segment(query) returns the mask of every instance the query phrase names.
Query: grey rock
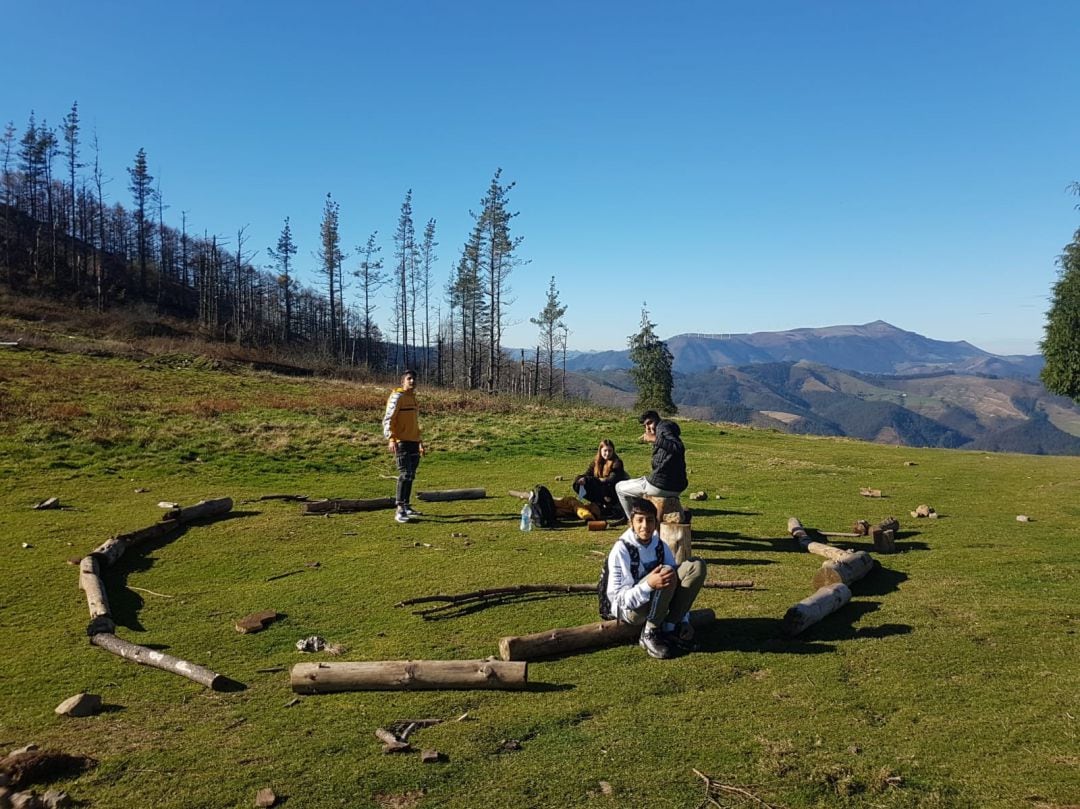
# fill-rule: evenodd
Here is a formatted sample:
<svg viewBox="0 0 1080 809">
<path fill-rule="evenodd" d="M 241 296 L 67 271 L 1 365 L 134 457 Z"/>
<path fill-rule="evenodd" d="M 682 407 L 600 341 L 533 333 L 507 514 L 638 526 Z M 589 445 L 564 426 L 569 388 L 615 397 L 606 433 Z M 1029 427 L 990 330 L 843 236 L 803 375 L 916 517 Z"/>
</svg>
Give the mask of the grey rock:
<svg viewBox="0 0 1080 809">
<path fill-rule="evenodd" d="M 81 717 L 93 715 L 99 713 L 102 708 L 102 700 L 99 695 L 84 693 L 80 693 L 68 698 L 54 709 L 56 714 L 74 717 Z"/>
</svg>

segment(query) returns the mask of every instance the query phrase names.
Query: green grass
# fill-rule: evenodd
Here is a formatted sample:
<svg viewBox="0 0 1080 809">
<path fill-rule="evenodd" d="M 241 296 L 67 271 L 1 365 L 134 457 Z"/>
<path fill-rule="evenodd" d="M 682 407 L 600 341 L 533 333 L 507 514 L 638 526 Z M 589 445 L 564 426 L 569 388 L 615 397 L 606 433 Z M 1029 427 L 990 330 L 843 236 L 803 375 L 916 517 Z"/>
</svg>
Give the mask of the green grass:
<svg viewBox="0 0 1080 809">
<path fill-rule="evenodd" d="M 250 807 L 258 787 L 271 786 L 294 807 L 411 805 L 424 807 L 697 806 L 705 793 L 691 767 L 785 807 L 1035 806 L 1068 804 L 1080 795 L 1080 746 L 1077 742 L 1080 459 L 908 449 L 685 422 L 692 489 L 710 493 L 694 516 L 694 551 L 708 561 L 711 579 L 753 578 L 753 592 L 706 590 L 698 601 L 720 619 L 703 637 L 705 652 L 672 661 L 651 661 L 634 645 L 530 664 L 528 692 L 351 693 L 293 698 L 285 672 L 257 671 L 325 657 L 296 653 L 295 640 L 314 633 L 346 646 L 345 660 L 479 658 L 496 653 L 498 637 L 594 621 L 597 604 L 590 595 L 537 598 L 429 622 L 393 605 L 406 597 L 518 583 L 592 581 L 615 532 L 589 533 L 580 525 L 522 535 L 516 528 L 520 503 L 505 492 L 544 482 L 560 496 L 604 436 L 613 438 L 633 475 L 645 470 L 649 448 L 633 443 L 640 429 L 626 414 L 581 406 L 550 407 L 421 390 L 424 429 L 433 449 L 420 468 L 419 488 L 485 487 L 487 500 L 426 505 L 423 522 L 397 526 L 388 512 L 303 518 L 296 503 L 243 501 L 271 493 L 366 498 L 391 494 L 393 467 L 378 431 L 387 388 L 217 370 L 180 358 L 143 362 L 36 351 L 0 352 L 0 558 L 5 574 L 0 596 L 0 742 L 5 750 L 29 742 L 95 757 L 100 766 L 60 786 L 94 807 Z M 85 554 L 109 536 L 156 522 L 159 499 L 186 503 L 226 494 L 238 502 L 233 516 L 126 556 L 107 580 L 119 635 L 210 667 L 247 685 L 240 693 L 214 693 L 173 675 L 134 665 L 87 645 L 87 607 L 68 559 Z M 778 632 L 785 609 L 807 595 L 820 559 L 796 551 L 784 528 L 789 515 L 825 530 L 845 530 L 857 518 L 879 519 L 891 513 L 901 518 L 903 553 L 879 557 L 883 568 L 855 586 L 853 603 L 793 641 Z M 423 766 L 417 756 L 383 756 L 372 730 L 399 719 L 457 716 L 470 716 L 417 732 L 415 743 L 445 752 L 447 763 Z M 94 718 L 68 720 L 51 712 L 62 699 L 83 690 L 101 694 L 111 709 Z M 288 616 L 259 635 L 240 636 L 231 628 L 235 618 L 269 607 Z M 936 507 L 943 519 L 914 521 L 907 513 L 921 502 Z M 29 505 L 55 494 L 67 509 L 34 512 Z M 859 497 L 862 485 L 884 490 L 883 501 Z M 521 751 L 499 752 L 503 739 L 520 739 Z"/>
</svg>

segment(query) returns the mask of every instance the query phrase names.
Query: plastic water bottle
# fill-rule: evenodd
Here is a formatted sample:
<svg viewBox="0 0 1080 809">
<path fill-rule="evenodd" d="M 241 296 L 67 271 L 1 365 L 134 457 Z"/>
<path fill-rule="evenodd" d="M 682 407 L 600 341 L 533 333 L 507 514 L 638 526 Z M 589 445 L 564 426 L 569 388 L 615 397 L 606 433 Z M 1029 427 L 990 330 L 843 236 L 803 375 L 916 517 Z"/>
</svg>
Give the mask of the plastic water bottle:
<svg viewBox="0 0 1080 809">
<path fill-rule="evenodd" d="M 532 526 L 531 523 L 531 507 L 529 503 L 525 503 L 522 508 L 521 513 L 520 526 L 520 530 L 524 532 L 531 531 Z"/>
</svg>

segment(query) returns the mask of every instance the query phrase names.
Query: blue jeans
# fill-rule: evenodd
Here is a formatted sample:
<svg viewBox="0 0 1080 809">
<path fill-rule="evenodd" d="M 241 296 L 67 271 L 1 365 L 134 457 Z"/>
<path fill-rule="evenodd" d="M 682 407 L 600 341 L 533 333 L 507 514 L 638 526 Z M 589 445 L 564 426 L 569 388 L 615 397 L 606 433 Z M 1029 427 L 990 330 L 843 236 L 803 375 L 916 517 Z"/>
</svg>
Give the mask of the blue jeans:
<svg viewBox="0 0 1080 809">
<path fill-rule="evenodd" d="M 395 497 L 396 505 L 400 507 L 409 505 L 413 483 L 420 461 L 419 442 L 405 441 L 398 441 L 395 457 L 399 474 L 397 480 Z"/>
</svg>

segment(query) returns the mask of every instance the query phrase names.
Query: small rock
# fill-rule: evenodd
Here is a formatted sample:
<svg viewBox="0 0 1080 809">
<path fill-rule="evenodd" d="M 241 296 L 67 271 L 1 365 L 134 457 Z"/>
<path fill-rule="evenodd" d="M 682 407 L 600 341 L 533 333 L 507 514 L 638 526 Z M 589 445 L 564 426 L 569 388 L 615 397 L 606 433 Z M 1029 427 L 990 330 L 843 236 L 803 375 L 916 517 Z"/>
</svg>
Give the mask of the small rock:
<svg viewBox="0 0 1080 809">
<path fill-rule="evenodd" d="M 22 747 L 10 751 L 8 756 L 14 756 L 37 751 L 41 748 L 35 743 L 30 743 Z"/>
<path fill-rule="evenodd" d="M 1026 523 L 1030 521 L 1030 518 L 1026 515 L 1019 515 L 1016 517 L 1016 521 Z"/>
<path fill-rule="evenodd" d="M 468 536 L 467 535 L 461 532 L 453 532 L 451 535 L 452 538 L 465 538 Z"/>
<path fill-rule="evenodd" d="M 522 745 L 521 742 L 515 739 L 505 739 L 500 742 L 499 747 L 499 751 L 518 751 L 522 749 Z"/>
<path fill-rule="evenodd" d="M 848 748 L 848 752 L 853 755 L 858 755 L 862 752 L 861 748 L 857 745 L 852 745 Z"/>
<path fill-rule="evenodd" d="M 134 493 L 148 493 L 150 490 L 147 488 L 141 487 L 134 489 Z"/>
<path fill-rule="evenodd" d="M 444 754 L 434 749 L 426 749 L 421 751 L 421 761 L 426 764 L 439 763 L 445 760 Z"/>
<path fill-rule="evenodd" d="M 382 748 L 383 755 L 384 754 L 407 753 L 412 751 L 411 745 L 408 742 L 398 741 L 385 742 Z"/>
<path fill-rule="evenodd" d="M 33 509 L 38 510 L 57 509 L 62 508 L 58 497 L 51 497 L 34 505 Z"/>
<path fill-rule="evenodd" d="M 93 715 L 99 713 L 102 708 L 102 701 L 99 695 L 84 693 L 80 693 L 65 700 L 53 710 L 56 714 L 74 717 L 81 717 Z"/>
<path fill-rule="evenodd" d="M 41 796 L 41 803 L 48 809 L 66 809 L 74 805 L 67 793 L 59 790 L 48 790 Z"/>
<path fill-rule="evenodd" d="M 22 542 L 20 546 L 24 549 L 32 549 L 34 546 L 30 543 L 26 542 Z"/>
<path fill-rule="evenodd" d="M 903 466 L 909 467 L 913 467 L 918 465 L 916 462 L 912 461 L 906 461 Z"/>
<path fill-rule="evenodd" d="M 914 518 L 927 518 L 936 513 L 932 506 L 925 504 L 921 504 L 916 507 L 916 509 L 910 513 Z"/>
<path fill-rule="evenodd" d="M 602 780 L 598 782 L 601 794 L 606 795 L 612 795 L 614 791 L 612 785 L 608 782 Z"/>
<path fill-rule="evenodd" d="M 279 799 L 272 789 L 268 788 L 263 788 L 257 791 L 255 799 L 255 806 L 264 809 L 275 806 Z"/>
<path fill-rule="evenodd" d="M 305 567 L 312 568 L 320 568 L 322 564 L 318 561 L 310 561 L 305 563 Z"/>
<path fill-rule="evenodd" d="M 79 566 L 81 562 L 81 557 L 71 557 L 66 560 L 67 564 L 75 566 Z"/>
<path fill-rule="evenodd" d="M 234 626 L 237 632 L 244 634 L 249 634 L 258 632 L 264 629 L 271 623 L 280 617 L 280 614 L 273 610 L 265 610 L 255 613 L 253 613 L 235 622 Z"/>
<path fill-rule="evenodd" d="M 565 480 L 565 476 L 561 475 L 556 475 L 554 478 L 555 481 L 560 482 L 564 481 Z"/>
<path fill-rule="evenodd" d="M 159 501 L 157 505 L 159 508 L 166 509 L 172 509 L 179 508 L 179 504 L 174 502 L 166 501 Z"/>
<path fill-rule="evenodd" d="M 719 500 L 723 499 L 721 495 L 717 494 L 718 495 L 715 495 L 714 499 Z"/>
<path fill-rule="evenodd" d="M 296 641 L 296 650 L 303 652 L 316 652 L 324 650 L 327 644 L 324 638 L 315 635 Z"/>
<path fill-rule="evenodd" d="M 702 491 L 692 493 L 688 498 L 693 501 L 704 501 L 708 499 L 706 492 Z"/>
</svg>

